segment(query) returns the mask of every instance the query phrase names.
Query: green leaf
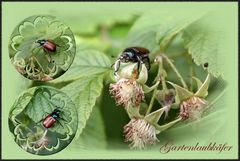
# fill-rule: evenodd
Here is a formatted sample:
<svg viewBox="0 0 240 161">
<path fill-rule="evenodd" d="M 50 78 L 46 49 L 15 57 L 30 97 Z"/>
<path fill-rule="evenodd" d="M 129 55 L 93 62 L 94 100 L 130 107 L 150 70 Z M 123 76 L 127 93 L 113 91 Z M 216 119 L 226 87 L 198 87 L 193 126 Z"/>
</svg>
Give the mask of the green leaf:
<svg viewBox="0 0 240 161">
<path fill-rule="evenodd" d="M 209 73 L 216 77 L 220 76 L 224 76 L 225 67 L 224 65 L 227 58 L 228 52 L 226 46 L 228 46 L 226 43 L 230 42 L 228 34 L 229 32 L 228 24 L 226 22 L 226 15 L 223 15 L 223 12 L 218 11 L 214 11 L 207 14 L 200 19 L 189 26 L 184 30 L 182 37 L 184 40 L 185 46 L 188 50 L 189 54 L 191 54 L 194 60 L 197 65 L 202 65 L 205 63 L 209 64 L 207 69 Z M 231 46 L 231 44 L 228 45 Z"/>
<path fill-rule="evenodd" d="M 98 51 L 94 50 L 87 50 L 78 51 L 76 55 L 73 63 L 71 68 L 65 74 L 59 78 L 52 81 L 52 83 L 59 83 L 77 80 L 77 79 L 82 78 L 87 76 L 103 74 L 111 69 L 111 63 L 108 57 L 104 54 Z"/>
<path fill-rule="evenodd" d="M 64 92 L 68 94 L 73 100 L 76 105 L 79 119 L 78 120 L 78 128 L 76 136 L 76 139 L 80 136 L 83 130 L 83 129 L 86 125 L 86 123 L 89 118 L 97 99 L 100 95 L 103 87 L 103 75 L 101 75 L 97 77 L 85 77 L 77 80 L 73 82 L 62 88 L 60 89 Z"/>
<path fill-rule="evenodd" d="M 166 24 L 162 24 L 162 25 L 159 30 L 156 37 L 157 41 L 160 42 L 160 48 L 163 52 L 169 43 L 174 37 L 188 26 L 200 18 L 203 14 L 201 11 L 195 11 L 194 13 L 190 14 L 189 15 L 189 11 L 185 10 L 187 11 L 182 11 L 173 16 L 169 15 Z"/>
<path fill-rule="evenodd" d="M 128 34 L 126 38 L 126 40 L 123 46 L 124 46 L 124 48 L 135 46 L 138 46 L 143 47 L 149 49 L 151 53 L 155 51 L 159 48 L 157 43 L 155 39 L 158 25 L 152 25 L 148 27 L 144 28 L 139 28 L 141 29 L 135 28 L 135 26 L 139 26 L 140 23 L 145 21 L 141 19 L 139 19 L 133 26 Z"/>
<path fill-rule="evenodd" d="M 101 117 L 100 107 L 97 105 L 95 105 L 91 114 L 88 121 L 87 122 L 85 127 L 79 138 L 75 140 L 74 141 L 71 146 L 74 148 L 89 150 L 98 149 L 103 149 L 107 147 L 107 137 L 105 131 L 105 127 L 102 116 Z"/>
<path fill-rule="evenodd" d="M 168 83 L 172 85 L 175 89 L 176 90 L 176 94 L 178 97 L 180 101 L 182 101 L 194 95 L 193 94 L 193 93 L 182 87 L 178 85 L 168 81 Z"/>
<path fill-rule="evenodd" d="M 20 96 L 18 96 L 17 100 L 16 100 L 11 108 L 10 112 L 10 116 L 9 116 L 10 118 L 14 116 L 14 117 L 22 112 L 29 103 L 33 97 L 34 95 L 34 93 L 36 89 L 35 87 L 27 90 L 29 91 L 27 92 L 25 92 L 25 91 L 20 94 Z M 14 110 L 17 109 L 19 110 Z"/>
<path fill-rule="evenodd" d="M 139 46 L 147 48 L 152 52 L 159 50 L 159 44 L 161 48 L 165 48 L 172 39 L 181 31 L 189 25 L 198 19 L 204 12 L 205 11 L 189 10 L 182 10 L 178 12 L 175 12 L 174 9 L 163 9 L 159 11 L 149 12 L 148 12 L 144 14 L 136 21 L 130 31 L 126 39 L 126 42 L 124 46 Z"/>
<path fill-rule="evenodd" d="M 63 118 L 59 120 L 59 124 L 57 124 L 53 127 L 49 129 L 52 131 L 55 131 L 62 134 L 67 133 L 71 135 L 72 135 L 72 127 L 76 126 L 77 128 L 77 124 L 71 121 L 75 120 L 77 120 L 77 116 L 75 113 L 75 106 L 71 100 L 66 94 L 61 92 L 58 90 L 53 88 L 47 87 L 41 88 L 43 87 L 36 87 L 32 97 L 28 104 L 25 107 L 25 111 L 24 111 L 27 116 L 37 124 L 42 123 L 40 122 L 55 110 L 56 108 L 60 109 L 61 113 L 61 118 Z"/>
<path fill-rule="evenodd" d="M 43 89 L 39 88 L 41 89 L 36 89 L 36 92 L 35 90 L 34 95 L 31 100 L 28 104 L 25 111 L 28 116 L 36 123 L 38 123 L 39 122 L 54 110 L 54 106 L 51 101 L 51 95 L 50 91 L 46 89 Z M 43 108 L 38 108 L 41 107 Z"/>
</svg>

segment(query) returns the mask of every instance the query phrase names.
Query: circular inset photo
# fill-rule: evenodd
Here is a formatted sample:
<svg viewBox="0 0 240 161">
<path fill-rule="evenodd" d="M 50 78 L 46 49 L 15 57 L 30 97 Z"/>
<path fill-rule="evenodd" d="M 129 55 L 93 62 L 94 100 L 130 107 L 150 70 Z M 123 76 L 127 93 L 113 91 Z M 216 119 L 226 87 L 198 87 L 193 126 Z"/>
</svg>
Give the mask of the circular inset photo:
<svg viewBox="0 0 240 161">
<path fill-rule="evenodd" d="M 15 28 L 11 36 L 9 44 L 9 53 L 10 59 L 17 71 L 27 78 L 32 79 L 30 80 L 47 81 L 52 80 L 60 76 L 68 70 L 72 63 L 75 56 L 76 49 L 76 45 L 75 41 L 74 36 L 70 28 L 52 16 L 44 15 L 40 15 L 36 16 L 32 16 L 25 19 L 18 25 Z"/>
<path fill-rule="evenodd" d="M 21 94 L 15 102 L 10 111 L 9 116 L 9 128 L 15 139 L 15 141 L 21 148 L 30 153 L 38 155 L 48 155 L 56 153 L 60 151 L 69 145 L 76 133 L 78 124 L 78 117 L 75 105 L 68 95 L 59 90 L 52 87 L 42 86 L 31 88 Z"/>
</svg>

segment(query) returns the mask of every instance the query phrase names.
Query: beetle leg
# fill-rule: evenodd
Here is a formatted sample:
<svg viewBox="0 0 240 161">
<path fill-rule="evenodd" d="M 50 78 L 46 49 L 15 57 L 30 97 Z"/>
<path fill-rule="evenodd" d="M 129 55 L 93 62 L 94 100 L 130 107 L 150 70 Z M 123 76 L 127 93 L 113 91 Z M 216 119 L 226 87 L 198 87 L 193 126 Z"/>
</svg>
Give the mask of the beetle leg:
<svg viewBox="0 0 240 161">
<path fill-rule="evenodd" d="M 62 126 L 64 128 L 63 124 L 59 121 L 57 123 L 61 124 L 59 125 Z"/>
<path fill-rule="evenodd" d="M 47 54 L 49 63 L 53 63 L 53 60 L 50 54 L 49 55 L 49 51 Z"/>
<path fill-rule="evenodd" d="M 114 62 L 111 66 L 111 69 L 115 64 Z"/>
<path fill-rule="evenodd" d="M 54 63 L 54 61 L 51 56 L 51 55 L 48 50 L 44 49 L 44 52 L 48 55 L 46 56 L 49 63 Z"/>
<path fill-rule="evenodd" d="M 49 53 L 48 54 L 48 55 L 50 59 L 49 61 L 50 63 L 54 63 L 54 61 Z"/>
<path fill-rule="evenodd" d="M 45 55 L 45 56 L 47 59 L 49 63 L 51 61 L 51 59 L 50 55 L 46 49 L 43 49 L 46 54 Z"/>
<path fill-rule="evenodd" d="M 139 60 L 138 63 L 137 70 L 139 74 L 140 64 L 141 62 Z"/>
<path fill-rule="evenodd" d="M 62 117 L 59 118 L 65 122 L 69 122 L 67 120 Z"/>
<path fill-rule="evenodd" d="M 149 57 L 145 57 L 147 58 L 143 58 L 147 60 L 146 64 L 147 62 L 147 69 L 150 70 L 151 66 L 150 65 L 150 61 Z"/>
<path fill-rule="evenodd" d="M 115 76 L 118 71 L 120 67 L 120 60 L 119 59 L 115 62 L 114 66 L 115 72 L 114 70 L 114 74 Z"/>
<path fill-rule="evenodd" d="M 141 63 L 143 63 L 139 56 L 137 56 L 138 62 L 137 70 L 138 72 L 138 76 L 140 72 L 140 67 Z"/>
</svg>

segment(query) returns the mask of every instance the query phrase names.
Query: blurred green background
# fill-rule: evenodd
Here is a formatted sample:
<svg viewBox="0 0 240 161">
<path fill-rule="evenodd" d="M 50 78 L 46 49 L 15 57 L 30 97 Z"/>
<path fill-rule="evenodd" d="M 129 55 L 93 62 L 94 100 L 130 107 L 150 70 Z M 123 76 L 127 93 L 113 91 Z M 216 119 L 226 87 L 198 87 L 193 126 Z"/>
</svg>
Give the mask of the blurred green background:
<svg viewBox="0 0 240 161">
<path fill-rule="evenodd" d="M 187 2 L 171 3 L 149 3 L 145 2 L 141 3 L 132 2 L 120 3 L 105 3 L 84 2 L 80 3 L 66 2 L 37 2 L 33 3 L 21 2 L 4 2 L 2 9 L 2 47 L 2 87 L 3 99 L 2 110 L 2 158 L 21 159 L 29 158 L 34 159 L 58 159 L 109 158 L 148 158 L 152 159 L 173 158 L 237 158 L 237 127 L 238 123 L 237 118 L 237 9 L 237 3 L 191 3 Z M 128 150 L 128 145 L 124 143 L 124 138 L 122 132 L 122 127 L 129 121 L 127 115 L 122 107 L 116 107 L 114 100 L 108 93 L 108 83 L 106 80 L 101 95 L 94 109 L 101 109 L 93 111 L 82 134 L 79 144 L 74 143 L 59 153 L 49 156 L 35 156 L 23 151 L 14 141 L 9 130 L 7 121 L 10 108 L 17 97 L 21 92 L 29 86 L 39 85 L 41 83 L 33 83 L 24 78 L 14 69 L 9 60 L 7 48 L 10 36 L 15 26 L 28 16 L 43 14 L 51 14 L 59 19 L 72 29 L 76 39 L 78 52 L 84 49 L 96 49 L 106 54 L 111 61 L 113 63 L 121 50 L 130 44 L 141 43 L 145 44 L 152 51 L 156 50 L 154 44 L 146 37 L 152 37 L 151 32 L 145 34 L 144 27 L 155 30 L 155 26 L 164 16 L 159 13 L 172 12 L 173 17 L 182 11 L 186 11 L 190 14 L 196 11 L 209 11 L 216 10 L 220 13 L 218 20 L 225 20 L 228 27 L 226 31 L 230 38 L 223 48 L 229 49 L 226 54 L 227 58 L 223 57 L 225 64 L 221 64 L 226 71 L 224 72 L 228 83 L 228 89 L 223 98 L 221 94 L 226 85 L 222 83 L 212 85 L 212 94 L 209 99 L 212 100 L 219 98 L 211 115 L 193 125 L 183 125 L 174 127 L 158 136 L 160 143 L 150 149 L 143 151 Z M 167 154 L 162 154 L 159 152 L 160 146 L 170 139 L 177 145 L 194 145 L 198 142 L 204 144 L 211 142 L 224 143 L 233 146 L 233 150 L 228 152 L 171 152 Z M 170 58 L 178 58 L 176 65 L 183 74 L 184 78 L 189 78 L 182 65 L 187 61 L 177 54 L 186 52 L 177 36 L 166 51 Z M 150 18 L 146 19 L 145 23 L 139 20 L 142 16 L 149 13 L 153 14 L 154 18 Z M 153 66 L 151 70 L 149 84 L 152 78 L 151 74 L 157 69 Z M 174 81 L 173 73 L 169 73 L 169 79 Z M 205 74 L 199 74 L 200 78 L 204 80 Z M 139 27 L 144 35 L 138 32 Z M 143 37 L 133 36 L 138 34 Z M 144 42 L 139 42 L 141 38 Z M 146 24 L 152 24 L 150 27 Z"/>
</svg>

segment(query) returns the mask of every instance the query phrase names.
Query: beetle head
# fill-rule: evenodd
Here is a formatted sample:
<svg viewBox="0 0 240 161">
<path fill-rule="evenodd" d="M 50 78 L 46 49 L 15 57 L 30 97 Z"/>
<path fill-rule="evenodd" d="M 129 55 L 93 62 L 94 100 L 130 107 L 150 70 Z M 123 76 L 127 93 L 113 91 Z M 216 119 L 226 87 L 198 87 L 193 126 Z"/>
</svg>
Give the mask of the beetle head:
<svg viewBox="0 0 240 161">
<path fill-rule="evenodd" d="M 55 109 L 53 112 L 59 115 L 61 112 L 59 109 Z"/>
<path fill-rule="evenodd" d="M 135 55 L 131 52 L 123 52 L 120 57 L 119 60 L 122 62 L 126 63 L 130 61 L 130 59 Z"/>
<path fill-rule="evenodd" d="M 46 42 L 46 40 L 38 40 L 35 42 L 41 44 L 39 45 L 44 45 Z"/>
</svg>

